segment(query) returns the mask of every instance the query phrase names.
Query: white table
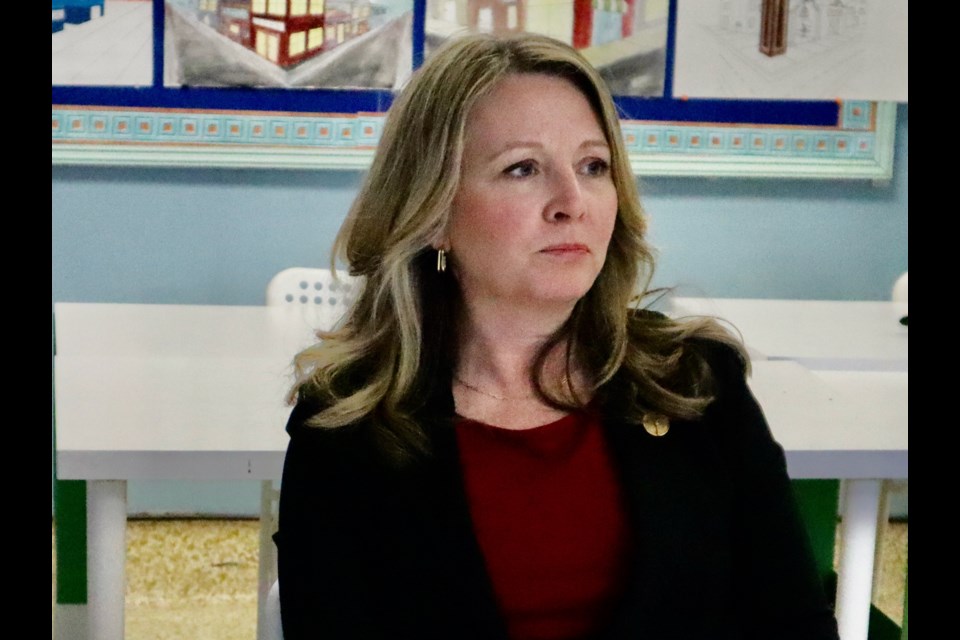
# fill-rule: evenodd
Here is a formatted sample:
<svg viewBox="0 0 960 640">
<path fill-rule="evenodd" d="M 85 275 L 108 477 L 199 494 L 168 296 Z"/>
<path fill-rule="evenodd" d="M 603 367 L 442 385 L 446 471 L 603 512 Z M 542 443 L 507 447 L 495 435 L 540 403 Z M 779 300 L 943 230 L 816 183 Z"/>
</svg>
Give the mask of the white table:
<svg viewBox="0 0 960 640">
<path fill-rule="evenodd" d="M 900 318 L 907 315 L 907 304 L 881 301 L 791 300 L 675 297 L 671 300 L 668 313 L 672 316 L 705 315 L 716 316 L 728 321 L 740 331 L 747 345 L 755 356 L 771 359 L 790 359 L 817 370 L 907 371 L 908 351 L 907 328 L 899 323 Z"/>
<path fill-rule="evenodd" d="M 863 430 L 873 434 L 877 446 L 870 457 L 877 465 L 867 464 L 861 456 L 846 457 L 848 466 L 835 475 L 823 475 L 833 465 L 811 470 L 818 476 L 842 479 L 840 562 L 838 570 L 837 614 L 842 640 L 866 640 L 875 567 L 878 521 L 887 511 L 882 499 L 883 480 L 907 480 L 907 401 L 908 329 L 899 322 L 908 312 L 907 304 L 881 301 L 851 301 L 695 298 L 673 297 L 668 312 L 673 317 L 708 315 L 728 320 L 741 334 L 757 365 L 765 361 L 789 361 L 805 366 L 839 393 L 847 413 L 826 421 L 812 421 L 807 427 L 811 439 L 819 440 L 817 433 L 826 429 L 842 431 L 844 435 L 856 439 Z M 830 451 L 819 451 L 808 459 L 827 466 Z M 768 400 L 764 405 L 768 415 L 784 405 Z M 896 435 L 896 441 L 885 439 Z"/>
<path fill-rule="evenodd" d="M 217 480 L 279 478 L 287 439 L 283 430 L 290 408 L 283 402 L 292 382 L 292 356 L 315 338 L 307 318 L 295 309 L 271 307 L 57 303 L 55 307 L 55 371 L 57 472 L 60 479 L 110 480 L 123 479 L 174 479 Z"/>
<path fill-rule="evenodd" d="M 87 480 L 87 605 L 57 606 L 57 640 L 110 640 L 124 637 L 126 486 L 127 480 L 159 479 L 272 481 L 280 478 L 287 439 L 284 429 L 290 409 L 283 401 L 292 381 L 292 354 L 313 340 L 312 318 L 293 308 L 265 307 L 56 303 L 55 308 L 55 389 L 57 478 Z"/>
<path fill-rule="evenodd" d="M 290 409 L 282 402 L 290 381 L 290 361 L 294 352 L 312 340 L 310 323 L 293 310 L 269 307 L 89 304 L 63 303 L 55 304 L 56 344 L 55 367 L 57 477 L 88 481 L 88 638 L 116 640 L 123 637 L 126 482 L 133 479 L 268 480 L 279 478 L 287 442 L 283 428 Z M 847 478 L 906 477 L 906 416 L 851 393 L 853 381 L 813 373 L 795 362 L 757 360 L 750 384 L 766 412 L 774 434 L 785 448 L 792 478 Z M 906 373 L 886 372 L 892 387 L 876 395 L 894 408 L 906 406 Z M 863 429 L 866 415 L 874 425 Z"/>
</svg>

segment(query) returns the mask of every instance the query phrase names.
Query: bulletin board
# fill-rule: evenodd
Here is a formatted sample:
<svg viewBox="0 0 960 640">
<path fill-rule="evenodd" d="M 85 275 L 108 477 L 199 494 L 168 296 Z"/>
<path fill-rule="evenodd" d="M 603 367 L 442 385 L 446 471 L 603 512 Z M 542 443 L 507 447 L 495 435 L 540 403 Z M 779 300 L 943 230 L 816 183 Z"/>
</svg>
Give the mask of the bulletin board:
<svg viewBox="0 0 960 640">
<path fill-rule="evenodd" d="M 171 10 L 187 7 L 194 17 L 213 16 L 223 33 L 232 28 L 235 38 L 246 37 L 242 21 L 230 20 L 231 12 L 256 2 L 299 2 L 307 8 L 313 0 L 53 0 L 54 70 L 58 47 L 96 20 L 117 19 L 121 10 L 140 10 L 140 21 L 148 21 L 151 65 L 127 85 L 59 84 L 55 72 L 52 88 L 52 161 L 54 165 L 261 168 L 364 170 L 371 162 L 394 91 L 391 87 L 348 87 L 202 86 L 171 83 Z M 892 174 L 896 102 L 857 100 L 688 99 L 673 92 L 677 0 L 664 1 L 663 78 L 656 95 L 627 95 L 614 92 L 624 137 L 634 171 L 640 176 L 757 177 L 888 180 Z M 410 58 L 400 60 L 414 70 L 429 52 L 431 29 L 445 16 L 453 20 L 457 0 L 447 0 L 444 16 L 432 3 L 442 0 L 392 0 L 411 3 L 407 15 Z M 643 4 L 641 0 L 592 0 L 584 6 L 592 9 L 594 36 L 613 23 L 604 19 Z M 357 17 L 357 3 L 379 9 L 375 0 L 327 0 L 326 10 L 347 3 Z M 222 46 L 238 48 L 240 40 L 223 41 Z M 535 0 L 526 0 L 528 14 L 536 8 Z M 350 60 L 343 55 L 341 69 Z"/>
</svg>

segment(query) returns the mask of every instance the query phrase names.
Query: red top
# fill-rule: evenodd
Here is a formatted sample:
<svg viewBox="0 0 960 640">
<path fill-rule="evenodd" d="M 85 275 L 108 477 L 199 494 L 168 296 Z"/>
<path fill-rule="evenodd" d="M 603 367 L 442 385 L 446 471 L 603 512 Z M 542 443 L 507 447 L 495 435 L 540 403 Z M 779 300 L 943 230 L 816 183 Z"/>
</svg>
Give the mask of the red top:
<svg viewBox="0 0 960 640">
<path fill-rule="evenodd" d="M 457 432 L 466 490 L 475 530 L 511 640 L 570 640 L 600 631 L 620 595 L 628 567 L 629 533 L 623 498 L 605 440 L 599 414 L 595 411 L 576 412 L 549 424 L 526 430 L 508 430 L 461 418 Z"/>
</svg>

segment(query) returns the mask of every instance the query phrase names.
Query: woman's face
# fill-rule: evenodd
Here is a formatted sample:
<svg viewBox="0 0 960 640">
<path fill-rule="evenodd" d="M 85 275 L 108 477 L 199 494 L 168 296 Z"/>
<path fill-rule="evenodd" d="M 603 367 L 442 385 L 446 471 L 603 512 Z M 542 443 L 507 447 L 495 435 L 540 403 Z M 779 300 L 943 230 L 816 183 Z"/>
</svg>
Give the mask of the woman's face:
<svg viewBox="0 0 960 640">
<path fill-rule="evenodd" d="M 472 303 L 539 307 L 570 307 L 589 290 L 603 265 L 619 206 L 610 170 L 610 151 L 598 119 L 585 96 L 568 80 L 543 74 L 516 74 L 507 76 L 476 103 L 467 120 L 460 184 L 454 200 L 445 248 L 449 249 L 454 271 L 468 305 Z"/>
</svg>

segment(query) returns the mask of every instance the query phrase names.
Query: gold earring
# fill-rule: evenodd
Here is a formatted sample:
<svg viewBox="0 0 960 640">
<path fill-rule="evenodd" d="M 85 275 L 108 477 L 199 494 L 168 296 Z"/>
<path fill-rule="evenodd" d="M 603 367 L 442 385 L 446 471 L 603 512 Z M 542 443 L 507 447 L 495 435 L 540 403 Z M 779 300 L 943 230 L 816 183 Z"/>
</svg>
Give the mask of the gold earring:
<svg viewBox="0 0 960 640">
<path fill-rule="evenodd" d="M 446 268 L 446 254 L 445 250 L 441 248 L 437 250 L 437 272 L 441 273 L 445 272 Z"/>
</svg>

